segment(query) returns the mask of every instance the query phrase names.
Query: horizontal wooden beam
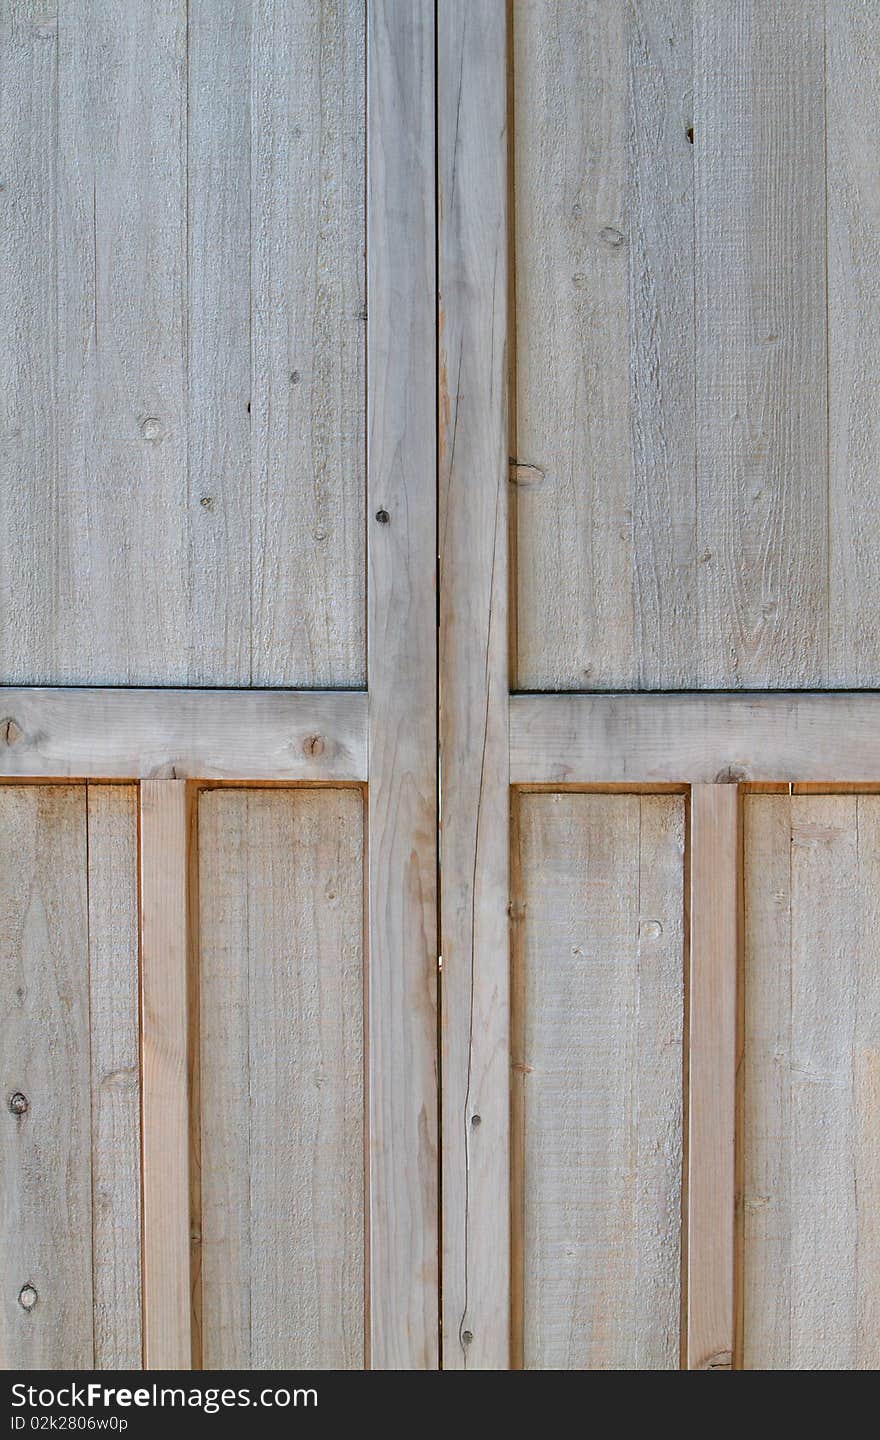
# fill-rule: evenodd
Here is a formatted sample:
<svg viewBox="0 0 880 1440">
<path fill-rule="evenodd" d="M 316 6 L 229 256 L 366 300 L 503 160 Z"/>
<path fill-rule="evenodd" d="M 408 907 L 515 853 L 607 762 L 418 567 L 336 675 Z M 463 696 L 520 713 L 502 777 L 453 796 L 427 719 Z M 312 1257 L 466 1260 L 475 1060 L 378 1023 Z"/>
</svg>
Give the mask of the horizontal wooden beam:
<svg viewBox="0 0 880 1440">
<path fill-rule="evenodd" d="M 138 779 L 149 778 L 364 782 L 367 777 L 367 697 L 365 692 L 46 688 L 0 688 L 0 777 L 41 779 L 64 778 Z"/>
<path fill-rule="evenodd" d="M 759 782 L 868 782 L 880 780 L 880 692 L 693 694 L 590 695 L 586 694 L 521 694 L 510 697 L 511 783 L 516 785 L 632 783 L 636 785 Z"/>
</svg>

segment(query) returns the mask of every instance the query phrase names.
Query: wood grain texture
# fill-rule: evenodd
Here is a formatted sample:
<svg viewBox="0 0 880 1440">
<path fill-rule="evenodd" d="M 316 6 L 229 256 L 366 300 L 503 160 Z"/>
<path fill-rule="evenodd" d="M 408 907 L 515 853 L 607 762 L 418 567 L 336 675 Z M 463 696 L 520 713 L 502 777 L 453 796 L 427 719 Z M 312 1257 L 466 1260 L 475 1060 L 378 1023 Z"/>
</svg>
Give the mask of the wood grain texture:
<svg viewBox="0 0 880 1440">
<path fill-rule="evenodd" d="M 98 1369 L 139 1369 L 142 1362 L 141 1185 L 140 1059 L 138 911 L 138 798 L 135 786 L 88 785 L 88 913 L 92 1160 L 92 1210 L 94 1322 L 94 1367 Z"/>
<path fill-rule="evenodd" d="M 364 683 L 365 249 L 365 0 L 258 0 L 217 6 L 183 0 L 83 0 L 83 4 L 7 0 L 3 7 L 3 256 L 0 277 L 5 305 L 0 479 L 6 522 L 0 542 L 0 577 L 10 598 L 0 617 L 0 679 L 23 684 L 359 685 Z"/>
<path fill-rule="evenodd" d="M 252 0 L 236 0 L 220 7 L 208 0 L 190 0 L 187 9 L 187 83 L 188 105 L 186 193 L 187 243 L 187 491 L 186 526 L 188 572 L 192 578 L 191 609 L 186 648 L 186 681 L 192 684 L 250 685 L 252 660 L 251 593 L 252 572 L 251 545 L 253 486 L 251 458 L 252 365 L 251 356 L 251 123 Z"/>
<path fill-rule="evenodd" d="M 171 778 L 364 781 L 367 774 L 367 696 L 358 692 L 280 692 L 66 689 L 0 689 L 0 776 L 17 777 Z"/>
<path fill-rule="evenodd" d="M 518 616 L 516 683 L 521 688 L 589 688 L 631 684 L 633 676 L 632 529 L 630 470 L 628 225 L 627 220 L 627 7 L 600 2 L 559 6 L 543 0 L 513 6 L 516 299 L 516 460 L 528 469 L 529 482 L 517 486 L 516 521 Z"/>
<path fill-rule="evenodd" d="M 0 326 L 0 532 L 0 678 L 31 678 L 26 657 L 40 656 L 54 630 L 55 574 L 44 574 L 45 556 L 52 556 L 59 458 L 57 285 L 58 184 L 56 134 L 58 98 L 57 6 L 53 0 L 4 0 L 0 7 L 0 272 L 3 322 Z"/>
<path fill-rule="evenodd" d="M 191 1368 L 190 1218 L 187 948 L 188 944 L 187 879 L 188 807 L 185 780 L 144 780 L 140 787 L 140 882 L 142 1062 L 144 1369 L 185 1370 Z"/>
<path fill-rule="evenodd" d="M 678 1367 L 679 1341 L 682 1127 L 684 802 L 679 796 L 527 795 L 520 798 L 515 992 L 521 1053 L 513 1053 L 515 1176 L 522 1229 L 517 1239 L 522 1292 L 521 1353 L 514 1361 L 526 1369 L 673 1369 Z"/>
<path fill-rule="evenodd" d="M 133 0 L 85 0 L 60 11 L 58 59 L 58 416 L 60 445 L 50 549 L 38 562 L 42 581 L 54 589 L 49 626 L 39 649 L 4 667 L 4 677 L 39 683 L 180 683 L 187 679 L 185 636 L 190 617 L 187 545 L 186 304 L 186 0 L 146 5 Z"/>
<path fill-rule="evenodd" d="M 696 564 L 694 253 L 694 194 L 692 0 L 630 0 L 627 62 L 629 83 L 627 241 L 629 247 L 630 411 L 632 518 L 633 689 L 675 688 L 692 682 L 697 649 Z"/>
<path fill-rule="evenodd" d="M 690 956 L 687 1253 L 687 1368 L 691 1370 L 731 1370 L 734 1350 L 734 1239 L 737 1006 L 740 906 L 740 800 L 736 785 L 693 785 L 690 803 Z"/>
<path fill-rule="evenodd" d="M 880 379 L 880 321 L 875 300 L 880 264 L 880 202 L 876 158 L 880 144 L 880 78 L 876 62 L 880 33 L 880 16 L 874 7 L 847 0 L 836 0 L 826 8 L 829 475 L 831 538 L 829 587 L 830 631 L 829 684 L 876 685 L 880 674 L 880 627 L 877 622 L 880 597 L 875 559 L 880 531 L 876 478 L 880 464 L 880 426 L 874 401 Z"/>
<path fill-rule="evenodd" d="M 437 983 L 436 468 L 435 84 L 434 7 L 426 0 L 402 6 L 391 0 L 378 0 L 368 8 L 368 485 L 369 881 L 370 1345 L 373 1368 L 430 1369 L 438 1365 Z"/>
<path fill-rule="evenodd" d="M 364 220 L 365 0 L 338 0 L 317 6 L 306 0 L 258 0 L 254 13 L 251 127 L 252 183 L 253 531 L 253 684 L 353 685 L 364 680 L 364 463 L 365 308 Z"/>
<path fill-rule="evenodd" d="M 442 952 L 442 1039 L 444 1172 L 443 1239 L 444 1368 L 506 1369 L 509 1365 L 509 1238 L 506 1209 L 497 1202 L 509 1185 L 509 845 L 507 593 L 507 371 L 506 88 L 504 7 L 482 0 L 476 5 L 458 1 L 439 10 L 438 69 L 441 336 L 440 357 L 440 763 L 443 854 Z"/>
<path fill-rule="evenodd" d="M 732 695 L 599 696 L 527 695 L 510 698 L 512 784 L 695 783 L 742 781 L 873 783 L 880 772 L 880 696 L 829 692 Z"/>
<path fill-rule="evenodd" d="M 361 1369 L 364 1362 L 364 1006 L 362 926 L 363 800 L 356 791 L 213 791 L 200 797 L 201 1066 L 202 1136 L 201 1146 L 203 1363 L 207 1369 Z"/>
<path fill-rule="evenodd" d="M 825 147 L 824 11 L 821 0 L 713 0 L 694 9 L 694 97 L 697 493 L 699 686 L 820 686 L 827 683 L 829 604 L 827 581 L 829 563 L 826 382 Z"/>
<path fill-rule="evenodd" d="M 880 1283 L 877 1271 L 880 1203 L 880 983 L 877 960 L 880 802 L 876 796 L 756 797 L 746 799 L 746 867 L 743 1260 L 743 1364 L 746 1369 L 880 1369 Z"/>
<path fill-rule="evenodd" d="M 0 787 L 0 982 L 2 989 L 3 1142 L 0 1157 L 0 1271 L 4 1279 L 0 1311 L 0 1362 L 6 1369 L 91 1369 L 95 1361 L 93 1328 L 91 1120 L 89 1058 L 89 956 L 85 787 Z M 13 1114 L 11 1096 L 24 1096 L 25 1111 Z M 22 1302 L 32 1298 L 26 1286 L 37 1296 L 29 1310 Z"/>
</svg>

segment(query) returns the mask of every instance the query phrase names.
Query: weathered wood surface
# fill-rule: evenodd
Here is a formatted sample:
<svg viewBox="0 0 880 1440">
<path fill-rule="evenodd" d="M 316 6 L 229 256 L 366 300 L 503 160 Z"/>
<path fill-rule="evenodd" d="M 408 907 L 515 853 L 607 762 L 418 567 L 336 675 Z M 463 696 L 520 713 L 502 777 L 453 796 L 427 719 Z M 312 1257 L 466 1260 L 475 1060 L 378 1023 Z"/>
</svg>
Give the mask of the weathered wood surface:
<svg viewBox="0 0 880 1440">
<path fill-rule="evenodd" d="M 188 982 L 188 855 L 189 819 L 186 781 L 145 779 L 140 785 L 140 835 L 142 1087 L 144 1367 L 153 1370 L 188 1370 L 192 1362 L 190 1255 L 190 1133 Z"/>
<path fill-rule="evenodd" d="M 514 1315 L 517 1342 L 514 1363 L 530 1369 L 675 1369 L 679 1362 L 682 1127 L 684 801 L 674 796 L 524 795 L 520 802 L 516 907 L 514 1087 L 514 1181 L 521 1316 Z"/>
<path fill-rule="evenodd" d="M 824 694 L 674 695 L 550 696 L 528 695 L 511 697 L 511 780 L 513 784 L 568 783 L 709 783 L 742 780 L 796 782 L 875 782 L 880 775 L 880 694 Z"/>
<path fill-rule="evenodd" d="M 205 1369 L 362 1369 L 364 1362 L 364 977 L 362 931 L 363 800 L 356 791 L 220 791 L 202 793 L 199 803 L 202 1356 Z"/>
<path fill-rule="evenodd" d="M 368 462 L 369 812 L 368 816 L 370 1208 L 370 1353 L 373 1368 L 433 1369 L 439 1359 L 437 1088 L 437 731 L 436 528 L 435 15 L 430 0 L 377 0 L 369 6 L 368 61 Z"/>
<path fill-rule="evenodd" d="M 138 924 L 138 794 L 135 786 L 88 785 L 88 906 L 92 1159 L 92 1206 L 95 1369 L 139 1369 L 142 1361 L 140 1030 L 138 983 L 139 959 Z"/>
<path fill-rule="evenodd" d="M 0 982 L 2 989 L 3 1144 L 0 1153 L 0 1272 L 4 1276 L 0 1327 L 0 1362 L 7 1369 L 91 1369 L 94 1362 L 93 1305 L 91 1121 L 89 1054 L 89 956 L 85 787 L 15 787 L 0 787 Z M 24 1097 L 24 1113 L 14 1113 L 14 1096 Z M 135 1256 L 121 1256 L 121 1263 L 135 1263 Z"/>
<path fill-rule="evenodd" d="M 871 686 L 880 680 L 875 553 L 877 428 L 872 401 L 878 366 L 875 138 L 880 127 L 880 93 L 874 64 L 880 19 L 870 5 L 793 0 L 637 0 L 631 5 L 514 0 L 513 19 L 515 318 L 516 685 L 524 689 L 638 689 Z"/>
<path fill-rule="evenodd" d="M 0 776 L 39 778 L 170 778 L 364 781 L 367 775 L 367 696 L 362 692 L 310 692 L 59 689 L 0 689 Z"/>
<path fill-rule="evenodd" d="M 880 1369 L 880 1140 L 880 967 L 878 963 L 880 798 L 868 795 L 811 797 L 757 796 L 745 800 L 746 907 L 743 1114 L 743 1364 L 746 1369 Z"/>
<path fill-rule="evenodd" d="M 0 572 L 5 599 L 0 618 L 0 679 L 23 684 L 357 685 L 364 680 L 364 283 L 364 0 L 261 0 L 255 5 L 118 0 L 17 0 L 2 8 L 3 203 L 0 281 L 9 315 L 0 342 L 2 389 Z"/>
<path fill-rule="evenodd" d="M 693 785 L 690 797 L 690 896 L 688 1102 L 687 1368 L 694 1370 L 731 1370 L 734 1350 L 734 1232 L 737 1006 L 740 886 L 740 799 L 736 785 Z"/>
<path fill-rule="evenodd" d="M 507 1208 L 498 1205 L 509 1184 L 509 857 L 507 561 L 508 535 L 506 129 L 505 8 L 489 0 L 458 0 L 438 10 L 438 96 L 440 179 L 439 287 L 442 298 L 440 342 L 440 759 L 444 897 L 442 924 L 443 1222 L 444 1368 L 505 1369 L 509 1363 L 509 1244 Z"/>
</svg>

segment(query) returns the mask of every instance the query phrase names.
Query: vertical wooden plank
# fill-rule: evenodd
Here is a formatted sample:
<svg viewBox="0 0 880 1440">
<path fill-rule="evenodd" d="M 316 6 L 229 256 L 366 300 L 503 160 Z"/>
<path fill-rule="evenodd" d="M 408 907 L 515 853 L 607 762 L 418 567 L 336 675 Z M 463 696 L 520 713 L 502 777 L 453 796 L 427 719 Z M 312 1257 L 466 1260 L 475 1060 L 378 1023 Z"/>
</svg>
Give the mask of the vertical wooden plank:
<svg viewBox="0 0 880 1440">
<path fill-rule="evenodd" d="M 57 283 L 57 0 L 3 0 L 0 10 L 0 287 L 5 316 L 0 331 L 0 492 L 3 520 L 0 526 L 0 674 L 6 684 L 49 678 L 55 637 L 57 579 L 53 563 L 58 450 L 56 287 Z"/>
<path fill-rule="evenodd" d="M 365 0 L 336 0 L 319 6 L 303 0 L 256 0 L 253 29 L 251 133 L 253 536 L 253 683 L 257 685 L 352 686 L 364 681 L 364 386 L 365 382 L 364 291 L 364 90 Z"/>
<path fill-rule="evenodd" d="M 142 1362 L 141 1189 L 137 852 L 138 806 L 135 786 L 88 785 L 88 910 L 92 1136 L 92 1211 L 94 1294 L 94 1368 L 99 1369 L 139 1369 Z"/>
<path fill-rule="evenodd" d="M 508 471 L 507 399 L 506 66 L 505 7 L 485 0 L 473 5 L 458 0 L 438 11 L 439 288 L 442 299 L 440 337 L 440 750 L 443 869 L 442 979 L 444 1368 L 506 1369 L 509 1365 L 509 1236 L 507 1207 L 498 1203 L 509 1187 L 509 843 L 507 616 L 507 505 Z"/>
<path fill-rule="evenodd" d="M 516 1127 L 519 1134 L 516 1205 L 523 1223 L 517 1242 L 522 1293 L 521 1350 L 514 1362 L 526 1369 L 677 1369 L 679 1353 L 684 962 L 683 919 L 684 804 L 679 797 L 568 794 L 521 796 L 516 980 L 517 1030 L 522 1050 L 513 1054 Z"/>
<path fill-rule="evenodd" d="M 15 787 L 0 786 L 0 1010 L 2 1014 L 3 1136 L 0 1154 L 0 1273 L 3 1277 L 0 1310 L 0 1362 L 5 1369 L 92 1369 L 94 1362 L 92 1292 L 92 1187 L 89 1097 L 89 962 L 85 786 Z"/>
<path fill-rule="evenodd" d="M 690 812 L 690 948 L 687 1319 L 687 1368 L 731 1370 L 734 1344 L 734 1237 L 737 1002 L 740 889 L 740 809 L 737 785 L 693 785 Z"/>
<path fill-rule="evenodd" d="M 362 922 L 363 801 L 358 791 L 209 791 L 200 800 L 202 1004 L 202 1144 L 204 1365 L 208 1368 L 361 1369 L 364 1361 L 364 1126 Z"/>
<path fill-rule="evenodd" d="M 435 1368 L 438 1362 L 438 1312 L 436 776 L 436 429 L 434 7 L 426 0 L 404 5 L 378 0 L 369 7 L 368 50 L 368 495 L 369 869 L 370 1301 L 372 1365 L 376 1368 Z"/>
<path fill-rule="evenodd" d="M 876 478 L 880 464 L 880 425 L 874 401 L 880 381 L 880 315 L 875 301 L 880 266 L 880 188 L 877 183 L 876 157 L 880 146 L 880 73 L 876 62 L 880 38 L 880 11 L 852 0 L 837 0 L 826 8 L 826 45 L 828 288 L 829 483 L 831 527 L 830 607 L 831 623 L 830 683 L 845 686 L 876 685 L 880 676 L 880 627 L 876 624 L 880 595 L 876 562 L 880 525 Z"/>
<path fill-rule="evenodd" d="M 513 476 L 517 489 L 517 687 L 554 689 L 629 686 L 633 678 L 632 527 L 630 479 L 630 361 L 627 196 L 627 7 L 595 0 L 560 6 L 544 0 L 516 0 L 513 11 L 516 296 L 517 312 L 516 417 L 518 451 Z"/>
<path fill-rule="evenodd" d="M 877 1369 L 880 1363 L 877 1321 L 880 1293 L 876 1258 L 880 1147 L 877 1136 L 880 1107 L 880 986 L 877 957 L 880 808 L 874 796 L 760 797 L 748 802 L 745 980 L 743 1360 L 745 1369 Z"/>
<path fill-rule="evenodd" d="M 251 677 L 251 233 L 250 98 L 252 0 L 237 0 L 220 7 L 207 0 L 191 0 L 188 9 L 187 50 L 188 133 L 187 138 L 187 333 L 188 567 L 191 583 L 191 621 L 188 633 L 188 679 L 191 684 L 248 685 Z"/>
<path fill-rule="evenodd" d="M 186 382 L 186 0 L 143 5 L 139 0 L 85 0 L 61 12 L 58 66 L 59 206 L 58 314 L 60 368 L 59 427 L 65 438 L 59 467 L 50 565 L 55 589 L 51 649 L 35 658 L 30 680 L 46 678 L 56 683 L 171 683 L 187 681 L 185 636 L 189 620 Z"/>
<path fill-rule="evenodd" d="M 697 603 L 701 686 L 822 686 L 828 676 L 828 501 L 827 488 L 824 47 L 823 5 L 820 0 L 711 0 L 695 7 L 694 52 L 695 91 L 694 124 L 696 247 Z"/>
<path fill-rule="evenodd" d="M 638 689 L 685 687 L 694 683 L 696 666 L 696 529 L 694 401 L 694 242 L 692 48 L 693 0 L 636 0 L 630 7 L 628 54 L 629 81 L 627 239 L 629 247 L 630 382 L 633 546 L 634 682 Z"/>
<path fill-rule="evenodd" d="M 183 780 L 143 780 L 140 787 L 140 844 L 143 1192 L 144 1366 L 148 1369 L 188 1369 L 191 1365 L 188 1033 L 187 994 L 187 785 Z"/>
</svg>

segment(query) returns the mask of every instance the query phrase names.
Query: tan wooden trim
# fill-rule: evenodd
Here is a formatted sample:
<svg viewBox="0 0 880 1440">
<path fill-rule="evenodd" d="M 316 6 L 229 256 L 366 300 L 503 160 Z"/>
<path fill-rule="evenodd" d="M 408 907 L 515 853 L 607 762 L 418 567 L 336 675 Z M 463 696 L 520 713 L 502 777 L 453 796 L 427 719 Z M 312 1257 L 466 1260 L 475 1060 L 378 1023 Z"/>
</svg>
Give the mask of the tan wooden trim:
<svg viewBox="0 0 880 1440">
<path fill-rule="evenodd" d="M 511 780 L 512 784 L 669 783 L 705 784 L 753 781 L 841 783 L 876 781 L 880 773 L 880 692 L 718 694 L 693 692 L 686 694 L 593 695 L 587 694 L 521 694 L 510 697 Z"/>
<path fill-rule="evenodd" d="M 507 620 L 507 526 L 508 456 L 506 351 L 507 227 L 505 8 L 452 0 L 438 10 L 438 131 L 441 294 L 439 432 L 441 814 L 443 831 L 442 977 L 443 1171 L 443 1369 L 508 1369 L 509 1362 L 510 1261 L 508 1208 L 500 1201 L 509 1184 L 509 961 L 508 957 L 509 823 Z"/>
<path fill-rule="evenodd" d="M 731 1369 L 734 1345 L 734 1232 L 737 994 L 740 918 L 741 832 L 738 786 L 694 785 L 690 805 L 690 952 L 687 1215 L 687 1369 Z"/>
<path fill-rule="evenodd" d="M 144 1340 L 144 1364 L 147 1369 L 191 1369 L 191 1320 L 187 949 L 187 783 L 177 780 L 144 780 L 140 788 L 140 866 Z"/>
<path fill-rule="evenodd" d="M 433 0 L 376 0 L 368 6 L 367 65 L 367 144 L 368 391 L 367 395 L 369 785 L 368 798 L 370 1234 L 370 1352 L 373 1369 L 433 1369 L 439 1362 L 437 1004 L 437 736 L 436 529 L 435 22 Z"/>
<path fill-rule="evenodd" d="M 151 778 L 313 781 L 362 781 L 366 780 L 367 698 L 363 691 L 274 691 L 66 688 L 0 688 L 0 777 L 127 779 Z"/>
</svg>

